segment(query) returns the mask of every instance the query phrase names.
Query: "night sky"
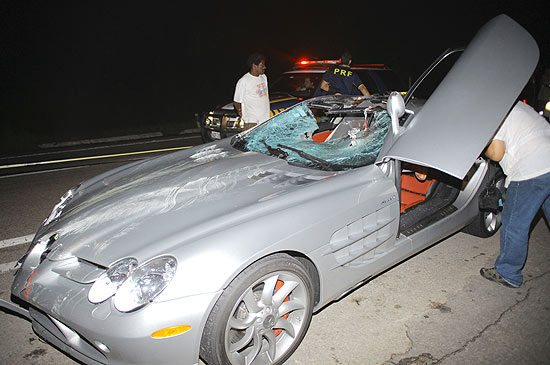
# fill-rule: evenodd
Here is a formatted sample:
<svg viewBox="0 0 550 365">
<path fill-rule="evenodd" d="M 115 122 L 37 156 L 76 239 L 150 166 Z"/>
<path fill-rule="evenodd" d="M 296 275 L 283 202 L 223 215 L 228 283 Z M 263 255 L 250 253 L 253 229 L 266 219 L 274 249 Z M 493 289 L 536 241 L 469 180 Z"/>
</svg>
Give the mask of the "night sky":
<svg viewBox="0 0 550 365">
<path fill-rule="evenodd" d="M 271 82 L 300 58 L 337 58 L 343 49 L 351 50 L 356 63 L 384 63 L 391 67 L 406 81 L 417 76 L 446 48 L 465 45 L 483 24 L 500 13 L 506 13 L 525 27 L 536 39 L 541 50 L 541 66 L 549 67 L 548 13 L 543 12 L 543 1 L 517 1 L 439 2 L 429 3 L 408 1 L 406 6 L 390 1 L 334 2 L 324 6 L 319 2 L 286 2 L 256 1 L 245 6 L 240 2 L 209 3 L 174 1 L 108 1 L 20 1 L 3 2 L 0 6 L 1 76 L 0 110 L 2 139 L 21 129 L 43 133 L 49 131 L 94 129 L 98 133 L 115 125 L 155 125 L 165 123 L 190 123 L 194 113 L 200 113 L 215 105 L 231 101 L 236 80 L 246 72 L 245 62 L 250 52 L 259 51 L 267 56 L 267 76 Z"/>
</svg>

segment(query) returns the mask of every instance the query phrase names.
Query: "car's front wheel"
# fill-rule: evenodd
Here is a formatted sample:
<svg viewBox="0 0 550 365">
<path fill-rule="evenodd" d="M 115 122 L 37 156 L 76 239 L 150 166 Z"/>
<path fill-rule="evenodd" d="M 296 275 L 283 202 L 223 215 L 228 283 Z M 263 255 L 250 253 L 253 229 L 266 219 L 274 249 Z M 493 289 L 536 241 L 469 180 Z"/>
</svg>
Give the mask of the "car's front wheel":
<svg viewBox="0 0 550 365">
<path fill-rule="evenodd" d="M 241 272 L 224 291 L 211 311 L 202 336 L 200 354 L 207 364 L 230 364 L 235 365 L 282 364 L 296 349 L 302 340 L 310 324 L 313 305 L 313 285 L 307 269 L 302 263 L 286 254 L 276 254 L 259 260 Z"/>
<path fill-rule="evenodd" d="M 200 130 L 201 138 L 203 142 L 204 143 L 208 143 L 213 141 L 210 134 L 207 129 L 203 126 L 201 124 Z"/>
</svg>

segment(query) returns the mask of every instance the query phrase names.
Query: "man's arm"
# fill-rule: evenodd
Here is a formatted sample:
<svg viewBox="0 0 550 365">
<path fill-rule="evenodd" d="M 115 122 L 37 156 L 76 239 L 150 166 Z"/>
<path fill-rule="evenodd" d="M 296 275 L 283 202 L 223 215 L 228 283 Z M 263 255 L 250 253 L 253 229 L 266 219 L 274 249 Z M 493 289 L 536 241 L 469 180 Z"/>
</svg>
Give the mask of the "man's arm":
<svg viewBox="0 0 550 365">
<path fill-rule="evenodd" d="M 238 102 L 234 101 L 233 102 L 234 107 L 237 112 L 240 118 L 241 117 L 242 119 L 242 104 Z"/>
<path fill-rule="evenodd" d="M 360 84 L 358 88 L 364 96 L 369 96 L 371 95 L 367 88 L 366 88 L 364 84 Z"/>
<path fill-rule="evenodd" d="M 242 118 L 242 103 L 244 100 L 245 91 L 246 87 L 246 81 L 245 77 L 241 77 L 238 81 L 236 85 L 233 100 L 233 104 L 235 109 L 240 117 Z"/>
<path fill-rule="evenodd" d="M 504 155 L 505 151 L 505 145 L 504 141 L 495 139 L 489 145 L 486 149 L 485 151 L 485 155 L 490 159 L 497 162 L 501 161 Z"/>
</svg>

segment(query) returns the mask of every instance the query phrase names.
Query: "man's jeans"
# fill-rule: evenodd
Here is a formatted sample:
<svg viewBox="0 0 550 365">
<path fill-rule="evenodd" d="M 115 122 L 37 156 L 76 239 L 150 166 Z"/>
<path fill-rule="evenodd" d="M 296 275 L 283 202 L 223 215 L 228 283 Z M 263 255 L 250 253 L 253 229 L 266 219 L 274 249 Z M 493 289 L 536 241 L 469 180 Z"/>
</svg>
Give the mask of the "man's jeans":
<svg viewBox="0 0 550 365">
<path fill-rule="evenodd" d="M 500 233 L 500 254 L 496 261 L 495 266 L 497 272 L 508 282 L 514 286 L 519 287 L 523 281 L 523 276 L 521 271 L 526 261 L 528 246 L 528 239 L 530 226 L 541 205 L 548 222 L 550 223 L 550 172 L 538 177 L 522 181 L 512 181 L 507 189 L 506 198 L 502 214 L 502 227 Z"/>
</svg>

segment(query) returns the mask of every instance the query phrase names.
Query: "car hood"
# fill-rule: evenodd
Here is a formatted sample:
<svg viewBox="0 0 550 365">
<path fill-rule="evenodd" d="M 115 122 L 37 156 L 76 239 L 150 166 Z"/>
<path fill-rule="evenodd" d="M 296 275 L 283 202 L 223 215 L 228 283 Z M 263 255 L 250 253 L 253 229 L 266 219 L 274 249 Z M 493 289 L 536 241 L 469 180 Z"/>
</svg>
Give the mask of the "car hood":
<svg viewBox="0 0 550 365">
<path fill-rule="evenodd" d="M 45 231 L 38 234 L 42 237 L 57 234 L 57 240 L 48 258 L 52 260 L 60 260 L 75 257 L 106 266 L 123 257 L 132 256 L 141 261 L 163 252 L 170 252 L 170 245 L 181 245 L 220 230 L 227 225 L 236 225 L 270 211 L 266 207 L 272 199 L 326 178 L 334 173 L 291 166 L 286 161 L 254 152 L 241 152 L 231 147 L 229 138 L 214 144 L 210 144 L 152 159 L 121 169 L 113 174 L 104 175 L 82 185 L 59 218 Z M 171 242 L 163 246 L 161 242 Z"/>
<path fill-rule="evenodd" d="M 489 22 L 479 31 L 449 72 L 404 131 L 400 131 L 396 137 L 388 139 L 379 156 L 379 160 L 390 158 L 428 166 L 462 179 L 479 156 L 513 105 L 535 68 L 539 57 L 539 49 L 533 37 L 517 23 L 506 15 L 500 15 Z"/>
</svg>

